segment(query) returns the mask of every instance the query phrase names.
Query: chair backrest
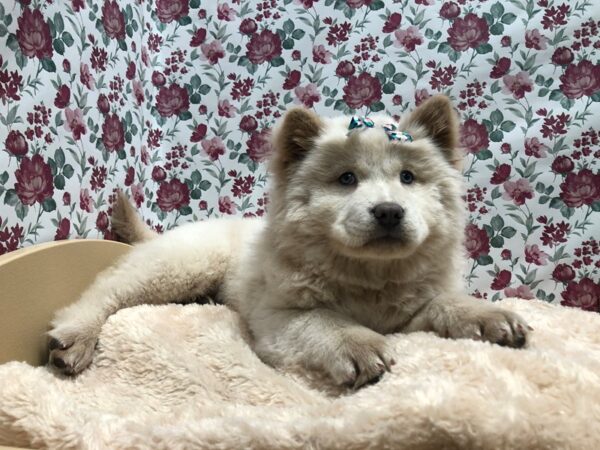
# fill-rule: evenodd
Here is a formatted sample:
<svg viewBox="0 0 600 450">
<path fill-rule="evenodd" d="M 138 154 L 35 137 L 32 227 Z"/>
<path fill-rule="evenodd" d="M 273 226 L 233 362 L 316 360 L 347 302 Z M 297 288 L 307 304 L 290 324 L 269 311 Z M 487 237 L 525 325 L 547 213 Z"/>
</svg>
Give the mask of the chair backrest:
<svg viewBox="0 0 600 450">
<path fill-rule="evenodd" d="M 36 245 L 0 256 L 0 364 L 13 360 L 24 361 L 35 366 L 47 363 L 47 352 L 46 348 L 48 325 L 55 311 L 77 300 L 80 295 L 92 282 L 98 274 L 131 249 L 129 245 L 111 241 L 95 240 L 69 240 Z"/>
</svg>

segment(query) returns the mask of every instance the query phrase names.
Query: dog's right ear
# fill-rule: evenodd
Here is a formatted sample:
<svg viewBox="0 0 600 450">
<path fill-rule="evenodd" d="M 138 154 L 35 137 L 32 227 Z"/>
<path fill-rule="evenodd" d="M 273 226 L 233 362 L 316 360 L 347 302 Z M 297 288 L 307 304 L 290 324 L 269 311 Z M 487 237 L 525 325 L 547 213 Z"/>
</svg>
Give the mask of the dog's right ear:
<svg viewBox="0 0 600 450">
<path fill-rule="evenodd" d="M 300 107 L 296 107 L 287 111 L 273 130 L 272 141 L 274 152 L 271 163 L 271 170 L 277 176 L 285 176 L 294 165 L 303 159 L 313 146 L 323 127 L 322 121 L 313 111 Z"/>
</svg>

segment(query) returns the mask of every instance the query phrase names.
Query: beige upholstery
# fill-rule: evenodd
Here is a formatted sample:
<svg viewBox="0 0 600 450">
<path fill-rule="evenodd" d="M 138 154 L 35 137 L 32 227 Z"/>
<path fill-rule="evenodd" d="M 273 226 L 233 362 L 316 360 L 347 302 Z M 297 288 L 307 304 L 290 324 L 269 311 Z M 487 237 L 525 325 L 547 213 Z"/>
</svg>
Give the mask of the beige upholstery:
<svg viewBox="0 0 600 450">
<path fill-rule="evenodd" d="M 13 360 L 25 361 L 33 365 L 41 365 L 46 363 L 47 358 L 45 333 L 54 311 L 76 300 L 81 293 L 94 279 L 97 274 L 129 250 L 130 246 L 112 241 L 92 240 L 70 240 L 37 245 L 0 256 L 0 364 Z"/>
</svg>

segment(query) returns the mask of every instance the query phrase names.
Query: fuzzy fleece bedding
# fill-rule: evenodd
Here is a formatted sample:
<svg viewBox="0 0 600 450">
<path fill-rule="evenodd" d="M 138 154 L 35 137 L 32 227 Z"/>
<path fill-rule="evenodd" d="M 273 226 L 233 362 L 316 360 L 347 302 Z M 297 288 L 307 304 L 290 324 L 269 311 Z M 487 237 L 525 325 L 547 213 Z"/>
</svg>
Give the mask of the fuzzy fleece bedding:
<svg viewBox="0 0 600 450">
<path fill-rule="evenodd" d="M 75 379 L 60 379 L 45 368 L 34 368 L 18 361 L 0 366 L 0 444 L 56 448 L 251 449 L 328 449 L 549 448 L 600 449 L 600 314 L 554 306 L 539 301 L 503 300 L 503 306 L 522 314 L 535 329 L 529 349 L 515 350 L 480 342 L 447 340 L 425 333 L 389 336 L 397 354 L 395 367 L 380 382 L 354 392 L 335 392 L 324 380 L 297 372 L 281 373 L 262 363 L 251 350 L 237 315 L 223 306 L 201 305 L 141 306 L 120 311 L 104 326 L 93 366 Z"/>
</svg>

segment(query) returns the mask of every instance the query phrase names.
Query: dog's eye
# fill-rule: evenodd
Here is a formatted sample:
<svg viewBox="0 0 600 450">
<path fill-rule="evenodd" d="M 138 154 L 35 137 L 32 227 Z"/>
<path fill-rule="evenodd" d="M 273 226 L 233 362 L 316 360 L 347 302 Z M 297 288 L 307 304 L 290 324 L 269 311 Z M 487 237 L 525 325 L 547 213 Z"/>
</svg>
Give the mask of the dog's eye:
<svg viewBox="0 0 600 450">
<path fill-rule="evenodd" d="M 344 172 L 338 179 L 340 184 L 348 186 L 355 185 L 357 182 L 356 176 L 351 172 Z"/>
<path fill-rule="evenodd" d="M 414 174 L 411 172 L 406 170 L 402 170 L 400 175 L 400 179 L 403 184 L 411 184 L 414 180 Z"/>
</svg>

